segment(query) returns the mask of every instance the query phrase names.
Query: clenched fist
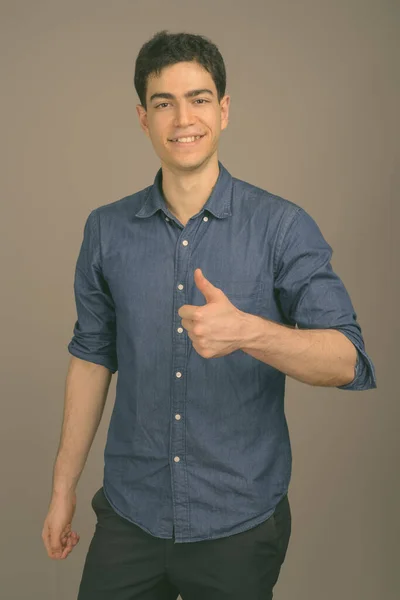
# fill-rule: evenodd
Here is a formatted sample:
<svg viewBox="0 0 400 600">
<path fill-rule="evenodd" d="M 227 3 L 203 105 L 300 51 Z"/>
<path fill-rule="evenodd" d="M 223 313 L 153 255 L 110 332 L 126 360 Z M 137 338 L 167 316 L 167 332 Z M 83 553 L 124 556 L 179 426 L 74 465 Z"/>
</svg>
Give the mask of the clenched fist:
<svg viewBox="0 0 400 600">
<path fill-rule="evenodd" d="M 42 539 L 46 548 L 49 557 L 56 560 L 65 559 L 79 541 L 80 537 L 77 533 L 71 530 L 72 521 L 76 506 L 76 494 L 75 492 L 68 495 L 58 496 L 53 495 L 45 521 L 42 532 Z"/>
</svg>

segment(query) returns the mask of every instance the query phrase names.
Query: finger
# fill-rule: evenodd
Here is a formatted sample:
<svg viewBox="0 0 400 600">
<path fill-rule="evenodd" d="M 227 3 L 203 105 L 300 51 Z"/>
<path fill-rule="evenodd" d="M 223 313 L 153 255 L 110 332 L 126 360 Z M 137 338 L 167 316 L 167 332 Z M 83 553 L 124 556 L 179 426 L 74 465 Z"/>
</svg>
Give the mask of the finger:
<svg viewBox="0 0 400 600">
<path fill-rule="evenodd" d="M 67 544 L 63 552 L 61 557 L 62 559 L 67 557 L 72 551 L 76 544 L 74 542 L 72 537 L 68 539 Z"/>
<path fill-rule="evenodd" d="M 62 535 L 61 540 L 67 541 L 66 540 L 71 536 L 72 532 L 70 532 L 70 531 Z"/>
<path fill-rule="evenodd" d="M 71 550 L 68 546 L 62 553 L 60 557 L 61 560 L 65 559 L 70 554 Z"/>
<path fill-rule="evenodd" d="M 61 559 L 64 559 L 69 553 L 71 550 L 71 545 L 68 541 L 63 547 L 59 555 L 60 560 Z"/>
</svg>

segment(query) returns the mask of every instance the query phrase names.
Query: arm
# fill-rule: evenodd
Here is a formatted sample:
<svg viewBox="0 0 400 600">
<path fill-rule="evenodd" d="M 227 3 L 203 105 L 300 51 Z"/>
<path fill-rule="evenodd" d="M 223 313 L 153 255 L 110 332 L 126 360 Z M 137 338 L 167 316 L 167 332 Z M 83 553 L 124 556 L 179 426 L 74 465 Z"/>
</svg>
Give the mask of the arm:
<svg viewBox="0 0 400 600">
<path fill-rule="evenodd" d="M 251 314 L 244 313 L 242 326 L 241 349 L 255 358 L 264 362 L 292 377 L 304 383 L 316 386 L 339 386 L 348 384 L 355 378 L 355 366 L 357 358 L 357 352 L 355 346 L 341 332 L 334 330 L 301 330 L 282 325 Z"/>
<path fill-rule="evenodd" d="M 112 375 L 110 371 L 101 365 L 88 362 L 72 356 L 71 359 L 66 381 L 63 419 L 61 437 L 53 472 L 53 496 L 67 496 L 74 492 L 85 464 L 102 416 Z"/>
<path fill-rule="evenodd" d="M 76 265 L 74 287 L 78 319 L 75 323 L 73 336 L 68 346 L 69 351 L 72 356 L 67 376 L 64 406 L 64 414 L 61 437 L 53 472 L 52 497 L 42 532 L 42 538 L 50 558 L 65 559 L 79 540 L 79 534 L 70 530 L 76 505 L 76 494 L 75 490 L 101 419 L 112 375 L 118 368 L 116 345 L 116 320 L 113 299 L 102 272 L 98 216 L 93 210 L 85 224 L 84 237 Z"/>
<path fill-rule="evenodd" d="M 76 506 L 76 487 L 84 466 L 102 415 L 112 374 L 108 369 L 103 366 L 72 357 L 67 375 L 64 408 L 64 414 L 61 437 L 53 472 L 53 479 L 52 494 L 48 511 L 42 530 L 42 538 L 49 557 L 53 559 L 65 559 L 79 541 L 79 535 L 70 529 Z"/>
<path fill-rule="evenodd" d="M 72 355 L 66 383 L 64 414 L 61 440 L 53 476 L 53 493 L 64 493 L 74 491 L 81 474 L 102 415 L 112 375 L 117 369 L 118 365 L 116 353 L 116 320 L 114 304 L 110 291 L 102 273 L 101 248 L 98 212 L 93 210 L 85 223 L 83 239 L 76 266 L 74 284 L 75 299 L 78 319 L 75 323 L 73 336 L 68 346 L 68 350 Z"/>
<path fill-rule="evenodd" d="M 241 349 L 256 358 L 303 382 L 313 385 L 330 386 L 351 390 L 363 390 L 377 387 L 374 366 L 366 352 L 361 330 L 351 299 L 343 283 L 331 266 L 332 249 L 326 241 L 314 220 L 300 207 L 291 207 L 282 222 L 278 235 L 274 259 L 274 295 L 285 324 L 280 324 L 264 318 L 243 313 Z"/>
<path fill-rule="evenodd" d="M 74 490 L 84 466 L 102 415 L 112 375 L 117 369 L 115 317 L 115 311 L 112 297 L 102 272 L 101 249 L 98 214 L 95 209 L 90 214 L 85 224 L 84 235 L 76 266 L 74 284 L 75 298 L 78 318 L 74 327 L 74 334 L 68 346 L 68 350 L 72 355 L 66 385 L 63 428 L 60 445 L 54 471 L 53 488 L 54 492 L 63 494 Z"/>
</svg>

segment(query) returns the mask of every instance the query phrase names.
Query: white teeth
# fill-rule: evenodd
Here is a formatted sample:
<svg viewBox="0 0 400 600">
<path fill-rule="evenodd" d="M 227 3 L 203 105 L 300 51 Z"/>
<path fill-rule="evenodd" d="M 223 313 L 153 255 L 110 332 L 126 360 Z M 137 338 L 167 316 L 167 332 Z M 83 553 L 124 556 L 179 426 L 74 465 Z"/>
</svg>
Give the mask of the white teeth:
<svg viewBox="0 0 400 600">
<path fill-rule="evenodd" d="M 171 141 L 176 142 L 184 142 L 184 143 L 188 142 L 192 142 L 198 139 L 203 136 L 192 136 L 194 137 L 180 138 L 174 139 Z"/>
</svg>

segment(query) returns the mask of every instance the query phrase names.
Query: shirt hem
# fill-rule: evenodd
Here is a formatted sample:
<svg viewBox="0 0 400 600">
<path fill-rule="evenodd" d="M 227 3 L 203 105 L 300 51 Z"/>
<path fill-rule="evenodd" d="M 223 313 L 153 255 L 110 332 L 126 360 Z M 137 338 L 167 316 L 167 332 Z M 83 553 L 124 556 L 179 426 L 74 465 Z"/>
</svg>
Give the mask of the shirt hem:
<svg viewBox="0 0 400 600">
<path fill-rule="evenodd" d="M 249 525 L 248 523 L 241 528 L 232 533 L 233 532 L 227 532 L 223 534 L 205 538 L 203 537 L 197 537 L 185 540 L 178 539 L 171 536 L 157 536 L 139 522 L 134 521 L 115 506 L 113 502 L 111 501 L 106 488 L 106 484 L 104 479 L 103 484 L 103 490 L 107 500 L 115 511 L 119 515 L 133 524 L 139 527 L 144 531 L 153 537 L 159 539 L 167 539 L 174 540 L 175 543 L 187 543 L 214 540 L 232 536 L 249 530 L 261 524 L 272 516 L 275 511 L 277 506 L 284 496 L 288 494 L 288 490 L 282 493 L 273 509 L 265 513 L 254 521 Z"/>
<path fill-rule="evenodd" d="M 173 539 L 173 537 L 161 536 L 157 536 L 152 533 L 144 526 L 142 524 L 132 520 L 133 519 L 129 517 L 118 508 L 115 505 L 111 500 L 108 494 L 105 481 L 103 481 L 103 487 L 104 495 L 106 496 L 107 500 L 118 515 L 129 521 L 131 523 L 139 527 L 147 533 L 153 537 L 160 539 Z"/>
</svg>

